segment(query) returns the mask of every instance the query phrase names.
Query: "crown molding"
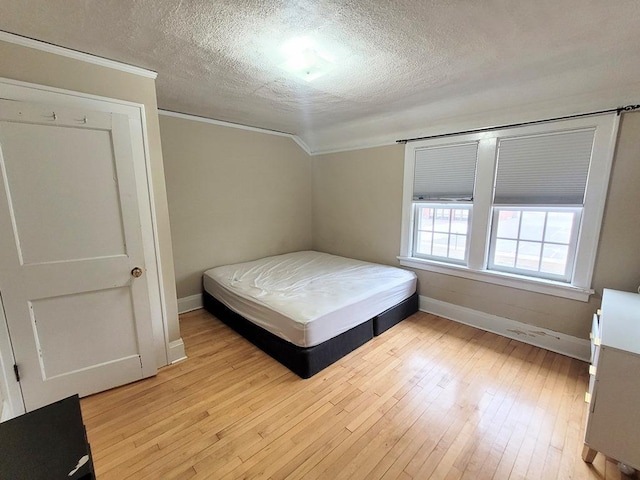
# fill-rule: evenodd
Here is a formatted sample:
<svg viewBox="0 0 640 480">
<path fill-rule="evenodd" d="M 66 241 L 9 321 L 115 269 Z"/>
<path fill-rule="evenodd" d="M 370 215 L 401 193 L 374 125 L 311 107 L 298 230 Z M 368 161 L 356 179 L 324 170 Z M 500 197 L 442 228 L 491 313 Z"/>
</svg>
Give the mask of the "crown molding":
<svg viewBox="0 0 640 480">
<path fill-rule="evenodd" d="M 139 67 L 123 63 L 97 56 L 48 43 L 4 31 L 0 31 L 0 41 L 14 44 L 62 56 L 116 70 L 148 78 L 155 79 L 158 77 L 156 72 Z"/>
<path fill-rule="evenodd" d="M 296 135 L 292 135 L 291 137 L 295 143 L 297 143 L 300 148 L 308 154 L 306 155 L 313 156 L 317 154 L 313 152 L 312 152 L 310 148 L 301 138 Z"/>
<path fill-rule="evenodd" d="M 366 143 L 349 146 L 332 148 L 324 150 L 317 150 L 310 154 L 316 156 L 327 155 L 337 153 L 342 153 L 347 152 L 388 146 L 397 145 L 397 142 L 394 140 L 381 140 L 383 141 L 376 142 Z"/>
<path fill-rule="evenodd" d="M 171 111 L 167 110 L 159 109 L 158 112 L 161 115 L 204 123 L 250 131 L 260 133 L 290 138 L 304 151 L 309 155 L 312 155 L 307 144 L 297 136 L 289 133 L 255 127 L 229 122 L 212 119 L 205 117 Z"/>
</svg>

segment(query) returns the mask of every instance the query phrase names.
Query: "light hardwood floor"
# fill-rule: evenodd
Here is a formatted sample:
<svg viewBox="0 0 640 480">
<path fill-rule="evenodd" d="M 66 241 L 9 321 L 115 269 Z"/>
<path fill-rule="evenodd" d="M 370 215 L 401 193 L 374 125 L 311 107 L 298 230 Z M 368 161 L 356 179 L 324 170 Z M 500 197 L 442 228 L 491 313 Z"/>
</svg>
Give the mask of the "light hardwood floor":
<svg viewBox="0 0 640 480">
<path fill-rule="evenodd" d="M 416 314 L 310 379 L 302 380 L 201 309 L 181 316 L 181 330 L 189 359 L 161 370 L 156 377 L 83 399 L 81 403 L 98 479 L 331 479 L 607 479 L 623 479 L 615 464 L 598 455 L 592 467 L 581 461 L 585 411 L 584 396 L 587 386 L 587 367 L 585 363 L 424 313 Z"/>
</svg>

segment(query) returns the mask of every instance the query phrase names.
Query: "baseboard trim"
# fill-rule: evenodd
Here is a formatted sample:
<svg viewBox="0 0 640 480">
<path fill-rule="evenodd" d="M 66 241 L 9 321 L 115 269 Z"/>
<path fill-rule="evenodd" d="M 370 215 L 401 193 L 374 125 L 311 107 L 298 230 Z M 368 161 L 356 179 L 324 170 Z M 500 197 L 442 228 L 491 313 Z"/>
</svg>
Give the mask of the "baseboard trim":
<svg viewBox="0 0 640 480">
<path fill-rule="evenodd" d="M 590 340 L 583 339 L 535 326 L 449 303 L 424 296 L 420 296 L 420 310 L 432 314 L 516 340 L 584 361 L 589 362 L 590 356 Z"/>
<path fill-rule="evenodd" d="M 178 313 L 181 314 L 189 312 L 198 309 L 203 308 L 203 303 L 202 294 L 197 294 L 186 297 L 180 298 L 177 300 L 178 306 Z"/>
<path fill-rule="evenodd" d="M 169 364 L 173 364 L 183 360 L 188 359 L 185 352 L 184 343 L 181 337 L 180 339 L 173 341 L 169 343 Z"/>
</svg>

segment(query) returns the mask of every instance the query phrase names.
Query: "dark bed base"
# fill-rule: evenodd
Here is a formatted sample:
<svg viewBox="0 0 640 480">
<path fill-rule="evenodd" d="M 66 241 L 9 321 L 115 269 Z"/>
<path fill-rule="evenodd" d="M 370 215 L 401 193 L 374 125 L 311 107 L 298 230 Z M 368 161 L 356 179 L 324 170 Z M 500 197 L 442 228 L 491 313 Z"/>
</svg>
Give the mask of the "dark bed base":
<svg viewBox="0 0 640 480">
<path fill-rule="evenodd" d="M 411 315 L 417 312 L 419 308 L 419 297 L 416 291 L 412 296 L 373 318 L 373 323 L 374 335 L 377 336 Z"/>
<path fill-rule="evenodd" d="M 230 309 L 205 291 L 203 295 L 204 308 L 210 312 L 241 335 L 302 378 L 309 378 L 373 338 L 374 335 L 378 335 L 408 316 L 416 312 L 418 308 L 418 297 L 417 293 L 408 299 L 395 306 L 376 317 L 316 346 L 303 348 L 286 341 L 254 324 Z"/>
</svg>

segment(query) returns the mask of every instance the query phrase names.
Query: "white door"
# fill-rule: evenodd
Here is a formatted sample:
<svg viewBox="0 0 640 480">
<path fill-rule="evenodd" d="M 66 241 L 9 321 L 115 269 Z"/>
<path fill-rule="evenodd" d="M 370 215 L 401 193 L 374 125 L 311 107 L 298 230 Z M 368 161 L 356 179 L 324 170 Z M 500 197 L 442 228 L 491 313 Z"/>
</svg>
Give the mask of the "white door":
<svg viewBox="0 0 640 480">
<path fill-rule="evenodd" d="M 0 290 L 26 410 L 31 410 L 76 393 L 84 396 L 156 374 L 151 319 L 128 116 L 118 114 L 0 100 Z"/>
</svg>

